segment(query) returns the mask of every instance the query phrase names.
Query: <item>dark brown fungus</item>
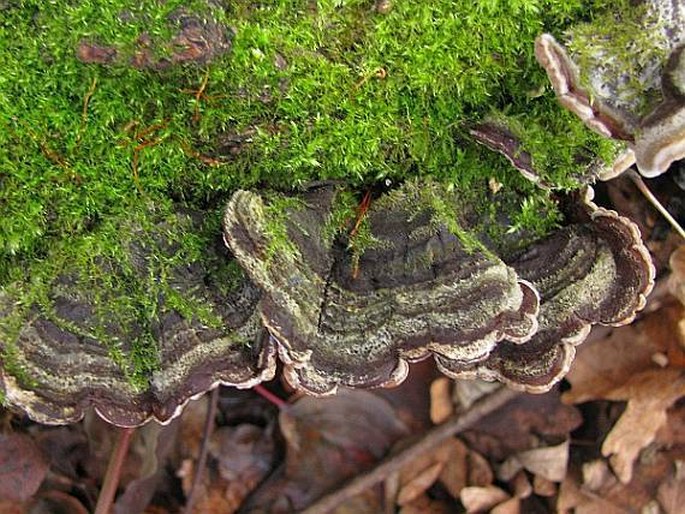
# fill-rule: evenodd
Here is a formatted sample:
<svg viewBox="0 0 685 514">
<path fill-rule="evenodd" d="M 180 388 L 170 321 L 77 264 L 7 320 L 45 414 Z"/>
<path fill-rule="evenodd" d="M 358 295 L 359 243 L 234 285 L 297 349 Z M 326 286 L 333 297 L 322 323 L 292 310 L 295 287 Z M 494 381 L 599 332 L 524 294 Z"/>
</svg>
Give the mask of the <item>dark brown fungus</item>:
<svg viewBox="0 0 685 514">
<path fill-rule="evenodd" d="M 543 188 L 551 187 L 543 181 L 533 166 L 532 158 L 530 154 L 523 150 L 521 143 L 514 133 L 502 122 L 486 120 L 471 127 L 469 131 L 476 141 L 490 149 L 501 154 L 527 179 Z"/>
<path fill-rule="evenodd" d="M 102 278 L 84 277 L 82 269 L 66 265 L 59 276 L 47 285 L 47 296 L 34 305 L 22 306 L 15 301 L 16 285 L 7 288 L 0 296 L 0 387 L 7 403 L 22 409 L 32 418 L 42 423 L 57 424 L 78 421 L 87 408 L 93 407 L 106 420 L 116 425 L 129 427 L 139 425 L 152 418 L 164 424 L 177 415 L 188 400 L 220 384 L 249 387 L 272 377 L 275 369 L 274 354 L 255 308 L 261 293 L 249 280 L 243 279 L 228 291 L 225 284 L 207 282 L 207 262 L 177 260 L 177 264 L 161 269 L 154 264 L 162 252 L 170 261 L 179 250 L 163 238 L 175 228 L 161 225 L 155 237 L 135 230 L 124 260 L 101 258 L 95 269 Z M 136 285 L 147 288 L 152 304 L 127 306 L 121 300 Z M 214 320 L 201 320 L 178 304 L 181 297 L 199 302 Z M 181 216 L 177 223 L 188 225 L 186 216 Z M 214 261 L 219 262 L 225 258 L 216 254 Z M 157 258 L 151 258 L 153 247 Z"/>
<path fill-rule="evenodd" d="M 575 347 L 585 339 L 592 325 L 597 323 L 615 326 L 629 323 L 645 304 L 645 298 L 653 288 L 655 268 L 635 224 L 611 211 L 599 208 L 590 203 L 587 220 L 566 226 L 512 258 L 509 263 L 514 267 L 520 276 L 528 280 L 540 291 L 541 299 L 539 330 L 527 344 L 519 345 L 504 341 L 498 345 L 486 362 L 463 370 L 439 360 L 440 367 L 449 375 L 462 377 L 475 376 L 503 381 L 513 387 L 532 392 L 543 392 L 548 390 L 567 373 L 575 354 Z"/>
<path fill-rule="evenodd" d="M 636 121 L 629 115 L 620 111 L 607 102 L 604 102 L 581 84 L 579 67 L 574 63 L 568 55 L 565 48 L 560 44 L 550 34 L 543 34 L 535 40 L 535 56 L 539 63 L 545 70 L 560 103 L 565 107 L 576 114 L 589 128 L 603 136 L 617 139 L 631 141 Z"/>
<path fill-rule="evenodd" d="M 302 195 L 298 204 L 287 210 L 287 218 L 278 220 L 260 195 L 245 191 L 237 191 L 225 209 L 225 240 L 252 280 L 264 290 L 260 305 L 263 321 L 275 338 L 288 382 L 313 394 L 330 394 L 339 386 L 368 387 L 398 384 L 407 376 L 408 363 L 433 355 L 458 367 L 484 361 L 503 337 L 520 344 L 530 338 L 537 328 L 538 295 L 534 289 L 494 255 L 476 245 L 471 248 L 439 222 L 428 201 L 431 185 L 409 184 L 374 201 L 365 218 L 369 232 L 365 249 L 356 258 L 354 237 L 335 240 L 325 235 L 337 197 L 334 188 L 321 188 Z M 279 248 L 273 225 L 283 223 L 291 248 Z"/>
</svg>

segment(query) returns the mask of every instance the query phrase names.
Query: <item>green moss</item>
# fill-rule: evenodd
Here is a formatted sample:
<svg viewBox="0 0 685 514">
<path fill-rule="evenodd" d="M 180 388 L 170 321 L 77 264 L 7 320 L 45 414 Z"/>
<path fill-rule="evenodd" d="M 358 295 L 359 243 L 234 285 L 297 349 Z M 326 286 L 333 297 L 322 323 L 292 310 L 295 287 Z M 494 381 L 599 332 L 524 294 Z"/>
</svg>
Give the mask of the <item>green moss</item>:
<svg viewBox="0 0 685 514">
<path fill-rule="evenodd" d="M 589 130 L 576 115 L 566 110 L 555 112 L 548 110 L 541 105 L 537 105 L 525 116 L 520 115 L 508 116 L 501 112 L 491 112 L 488 118 L 501 123 L 509 129 L 521 143 L 521 151 L 530 154 L 533 167 L 543 182 L 562 190 L 572 190 L 587 182 L 588 178 L 591 174 L 589 170 L 599 165 L 610 165 L 625 148 L 624 143 L 603 137 Z M 502 163 L 507 162 L 501 156 Z M 562 139 L 559 134 L 566 134 Z M 538 193 L 543 198 L 543 192 Z"/>
<path fill-rule="evenodd" d="M 331 245 L 336 238 L 340 235 L 349 233 L 359 214 L 360 205 L 360 201 L 352 191 L 346 190 L 339 190 L 335 196 L 331 211 L 322 232 L 324 240 L 326 245 Z"/>
<path fill-rule="evenodd" d="M 386 177 L 397 182 L 428 176 L 445 187 L 490 221 L 494 216 L 484 191 L 488 178 L 496 178 L 516 200 L 503 202 L 509 227 L 538 230 L 546 225 L 530 213 L 544 201 L 551 221 L 558 216 L 545 195 L 519 176 L 503 159 L 470 141 L 467 126 L 496 110 L 518 120 L 531 134 L 526 143 L 545 173 L 561 187 L 572 187 L 578 152 L 601 153 L 605 149 L 558 106 L 551 92 L 533 97 L 548 81 L 533 57 L 533 38 L 542 31 L 558 32 L 611 6 L 612 2 L 540 0 L 457 3 L 450 0 L 395 2 L 389 14 L 376 13 L 373 0 L 292 0 L 215 2 L 171 0 L 87 2 L 28 0 L 3 7 L 0 28 L 0 287 L 21 284 L 21 305 L 38 305 L 49 315 L 51 290 L 60 271 L 73 269 L 78 285 L 92 293 L 101 323 L 90 328 L 137 385 L 155 368 L 156 345 L 149 335 L 149 322 L 158 312 L 160 294 L 172 307 L 213 327 L 218 321 L 210 305 L 192 291 L 176 289 L 168 274 L 177 263 L 201 262 L 213 280 L 229 289 L 240 282 L 241 272 L 204 251 L 220 231 L 221 210 L 232 191 L 239 187 L 290 190 L 315 179 L 336 179 L 361 190 Z M 127 64 L 139 47 L 139 36 L 145 31 L 158 58 L 176 50 L 169 43 L 179 29 L 168 17 L 180 8 L 234 29 L 231 51 L 206 65 L 181 65 L 162 71 L 133 69 Z M 111 66 L 82 64 L 75 55 L 81 40 L 115 47 L 121 58 Z M 273 198 L 269 203 L 274 253 L 292 254 L 282 222 L 291 200 Z M 144 333 L 134 341 L 118 341 L 106 327 L 109 319 L 144 326 Z M 129 258 L 132 243 L 153 248 L 146 277 L 138 276 Z M 152 237 L 161 220 L 167 223 L 174 251 L 160 251 Z M 173 213 L 186 209 L 204 213 L 202 225 L 177 223 Z M 371 244 L 363 220 L 356 234 L 356 248 Z M 334 225 L 357 212 L 348 202 L 330 222 Z M 439 204 L 435 211 L 446 215 L 455 206 Z"/>
<path fill-rule="evenodd" d="M 348 190 L 339 190 L 336 195 L 329 215 L 323 230 L 323 237 L 326 245 L 331 245 L 336 238 L 340 237 L 347 241 L 347 248 L 351 253 L 351 265 L 353 270 L 357 270 L 361 256 L 369 249 L 377 248 L 384 243 L 372 234 L 367 212 L 368 207 L 362 208 L 363 199 L 358 199 L 356 195 Z"/>
<path fill-rule="evenodd" d="M 265 228 L 269 240 L 266 249 L 266 258 L 267 263 L 277 255 L 282 258 L 293 260 L 301 258 L 299 251 L 289 236 L 287 228 L 287 222 L 291 213 L 304 207 L 302 200 L 298 198 L 276 193 L 271 193 L 267 195 L 267 200 L 264 210 L 266 223 Z"/>
</svg>

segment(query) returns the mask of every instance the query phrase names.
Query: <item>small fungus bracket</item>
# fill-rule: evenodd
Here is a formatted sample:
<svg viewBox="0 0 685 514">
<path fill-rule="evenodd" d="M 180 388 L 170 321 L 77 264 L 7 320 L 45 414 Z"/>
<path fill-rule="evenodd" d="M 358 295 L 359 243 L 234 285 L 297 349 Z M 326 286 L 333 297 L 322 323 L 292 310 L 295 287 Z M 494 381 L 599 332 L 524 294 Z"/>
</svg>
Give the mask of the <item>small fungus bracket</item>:
<svg viewBox="0 0 685 514">
<path fill-rule="evenodd" d="M 571 29 L 567 45 L 576 51 L 571 52 L 550 34 L 541 34 L 535 41 L 535 55 L 539 63 L 545 70 L 559 102 L 582 120 L 585 125 L 602 136 L 626 142 L 629 148 L 613 163 L 612 169 L 599 178 L 607 181 L 635 164 L 644 177 L 655 177 L 665 172 L 673 162 L 685 157 L 685 100 L 683 93 L 685 61 L 682 57 L 685 40 L 685 28 L 682 9 L 669 0 L 647 0 L 634 9 L 643 14 L 639 22 L 635 21 L 630 27 L 640 27 L 631 42 L 636 48 L 619 48 L 611 41 L 615 38 L 598 36 L 582 49 L 578 39 L 584 39 Z M 583 67 L 578 66 L 579 61 L 585 63 Z M 615 22 L 621 24 L 619 15 Z"/>
<path fill-rule="evenodd" d="M 486 362 L 462 373 L 439 361 L 440 366 L 448 375 L 462 377 L 478 377 L 503 381 L 514 388 L 536 393 L 547 391 L 568 372 L 575 355 L 575 347 L 584 341 L 593 324 L 618 326 L 630 323 L 637 312 L 645 306 L 647 296 L 653 288 L 655 271 L 651 258 L 641 239 L 637 226 L 626 218 L 588 202 L 583 205 L 586 218 L 564 227 L 508 260 L 520 276 L 528 280 L 541 292 L 541 302 L 538 331 L 527 344 L 519 345 L 504 341 L 497 346 Z"/>
</svg>

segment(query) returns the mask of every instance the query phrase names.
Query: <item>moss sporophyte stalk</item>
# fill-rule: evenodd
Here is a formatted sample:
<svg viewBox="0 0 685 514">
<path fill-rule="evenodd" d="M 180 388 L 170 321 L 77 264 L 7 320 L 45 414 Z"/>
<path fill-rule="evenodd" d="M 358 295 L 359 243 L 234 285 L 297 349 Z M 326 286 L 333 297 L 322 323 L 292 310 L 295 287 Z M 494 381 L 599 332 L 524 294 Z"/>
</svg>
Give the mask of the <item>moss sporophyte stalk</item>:
<svg viewBox="0 0 685 514">
<path fill-rule="evenodd" d="M 468 127 L 490 116 L 510 119 L 544 181 L 562 189 L 576 188 L 578 155 L 607 157 L 615 148 L 560 109 L 533 54 L 533 41 L 542 31 L 561 35 L 568 27 L 607 15 L 615 2 L 582 0 L 456 2 L 447 0 L 395 1 L 379 10 L 371 0 L 224 2 L 170 0 L 78 2 L 53 0 L 2 3 L 0 18 L 0 288 L 12 297 L 12 309 L 0 304 L 3 366 L 19 380 L 29 382 L 14 351 L 19 324 L 41 316 L 86 340 L 97 340 L 135 388 L 144 389 L 161 365 L 155 320 L 174 311 L 210 330 L 219 330 L 225 318 L 219 296 L 243 287 L 243 272 L 226 256 L 221 240 L 221 217 L 228 198 L 238 189 L 271 191 L 270 214 L 299 208 L 285 197 L 315 182 L 332 181 L 344 190 L 321 237 L 335 238 L 357 214 L 364 192 L 387 180 L 394 184 L 426 179 L 445 196 L 436 196 L 432 205 L 438 219 L 476 249 L 484 233 L 490 240 L 539 237 L 556 226 L 561 218 L 552 193 L 525 180 L 503 157 L 473 142 Z M 280 217 L 271 215 L 272 252 L 291 252 Z M 351 242 L 358 254 L 376 245 L 362 216 Z M 217 293 L 186 287 L 196 279 Z M 493 181 L 501 185 L 495 195 L 487 185 Z M 69 310 L 87 304 L 89 312 Z M 446 205 L 440 198 L 459 199 Z"/>
</svg>

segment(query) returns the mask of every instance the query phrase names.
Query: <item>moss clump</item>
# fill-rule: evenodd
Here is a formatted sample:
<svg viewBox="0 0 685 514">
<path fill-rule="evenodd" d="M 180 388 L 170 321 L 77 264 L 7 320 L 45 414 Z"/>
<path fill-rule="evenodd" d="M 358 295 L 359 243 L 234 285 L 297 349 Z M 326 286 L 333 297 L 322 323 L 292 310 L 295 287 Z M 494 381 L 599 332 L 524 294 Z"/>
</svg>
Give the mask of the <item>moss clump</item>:
<svg viewBox="0 0 685 514">
<path fill-rule="evenodd" d="M 0 288 L 22 282 L 23 305 L 50 305 L 47 292 L 59 269 L 77 269 L 81 285 L 102 293 L 103 322 L 98 337 L 109 338 L 104 321 L 112 310 L 116 319 L 135 320 L 147 328 L 156 308 L 155 295 L 165 293 L 173 307 L 212 323 L 213 315 L 187 291 L 168 290 L 166 270 L 180 260 L 197 260 L 230 283 L 237 275 L 203 253 L 210 229 L 218 231 L 221 208 L 235 188 L 293 189 L 313 180 L 336 179 L 360 190 L 386 177 L 398 183 L 416 177 L 431 177 L 455 192 L 482 191 L 491 176 L 504 185 L 505 194 L 519 199 L 500 203 L 514 225 L 541 227 L 521 198 L 531 198 L 532 206 L 549 200 L 523 179 L 501 158 L 471 142 L 465 127 L 495 110 L 516 118 L 531 131 L 538 146 L 566 156 L 599 151 L 595 136 L 580 130 L 579 122 L 562 114 L 551 93 L 532 98 L 548 81 L 533 59 L 533 38 L 544 30 L 557 33 L 596 10 L 611 9 L 614 2 L 547 0 L 461 3 L 445 0 L 395 3 L 388 14 L 376 12 L 372 0 L 188 2 L 176 0 L 85 2 L 29 0 L 1 7 L 0 28 Z M 99 259 L 125 263 L 131 241 L 121 237 L 124 220 L 151 232 L 160 218 L 186 208 L 205 213 L 207 232 L 177 231 L 175 258 L 154 251 L 158 282 L 131 277 L 125 265 L 115 273 L 98 267 Z M 173 15 L 179 11 L 221 24 L 230 35 L 232 49 L 209 63 L 179 65 L 163 70 L 133 68 L 128 63 L 145 42 L 159 59 L 176 50 L 170 43 L 181 28 Z M 143 334 L 120 355 L 116 340 L 109 346 L 136 381 L 154 368 L 155 341 Z M 115 48 L 119 57 L 110 65 L 83 64 L 75 52 L 82 40 Z M 537 159 L 561 187 L 571 187 L 574 170 L 573 159 Z M 482 212 L 495 216 L 484 195 L 469 197 Z"/>
<path fill-rule="evenodd" d="M 268 243 L 266 247 L 266 258 L 268 262 L 278 255 L 291 261 L 296 259 L 300 259 L 301 255 L 289 236 L 287 228 L 287 221 L 291 212 L 302 209 L 304 205 L 301 199 L 272 192 L 267 195 L 266 204 L 264 207 L 265 227 L 268 237 Z"/>
</svg>

